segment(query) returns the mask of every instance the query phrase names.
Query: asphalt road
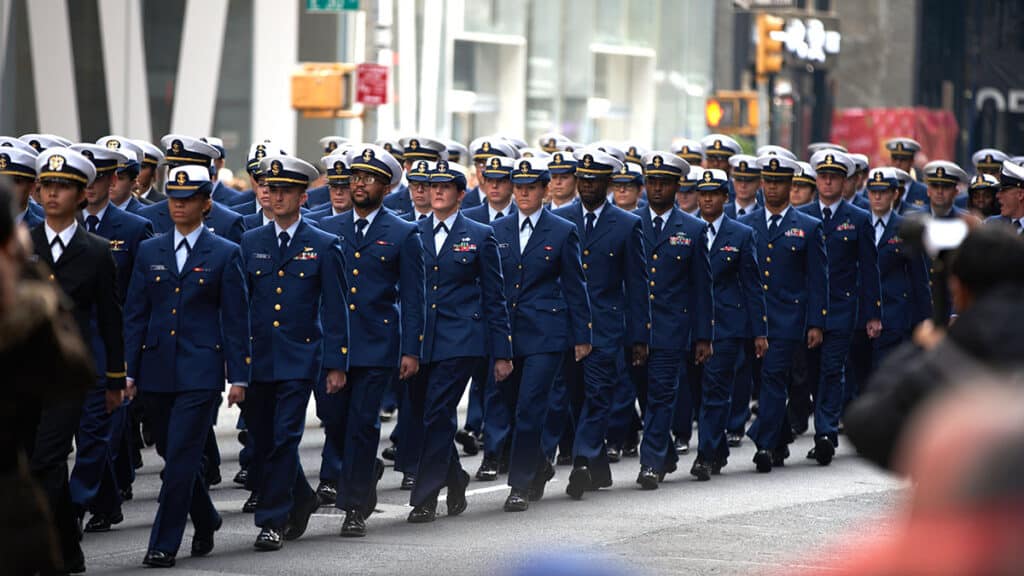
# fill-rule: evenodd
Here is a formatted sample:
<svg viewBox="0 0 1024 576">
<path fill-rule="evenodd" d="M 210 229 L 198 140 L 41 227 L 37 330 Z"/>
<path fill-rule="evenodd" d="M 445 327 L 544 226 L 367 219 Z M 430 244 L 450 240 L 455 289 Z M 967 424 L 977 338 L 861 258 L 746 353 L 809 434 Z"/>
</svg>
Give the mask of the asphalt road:
<svg viewBox="0 0 1024 576">
<path fill-rule="evenodd" d="M 750 574 L 804 567 L 826 569 L 834 551 L 843 547 L 846 534 L 887 529 L 875 519 L 891 510 L 903 494 L 904 485 L 853 456 L 848 445 L 841 446 L 834 464 L 824 468 L 802 457 L 813 444 L 808 436 L 798 439 L 786 467 L 765 475 L 756 474 L 752 463 L 753 447 L 748 440 L 734 452 L 723 474 L 706 483 L 695 482 L 687 473 L 694 455 L 684 456 L 677 471 L 655 492 L 640 491 L 634 482 L 640 465 L 635 457 L 613 465 L 615 486 L 573 502 L 563 493 L 569 469 L 560 466 L 545 498 L 523 513 L 504 513 L 501 508 L 508 491 L 504 481 L 470 483 L 468 509 L 460 518 L 445 518 L 443 493 L 436 523 L 424 525 L 407 524 L 409 493 L 399 490 L 401 475 L 388 468 L 380 484 L 378 512 L 368 520 L 368 536 L 359 540 L 338 537 L 343 517 L 333 509 L 322 508 L 311 520 L 306 536 L 273 553 L 256 553 L 251 546 L 258 532 L 251 515 L 240 512 L 248 493 L 230 483 L 238 467 L 234 422 L 237 412 L 222 408 L 217 431 L 223 458 L 223 483 L 213 488 L 212 496 L 224 519 L 212 556 L 190 559 L 191 526 L 187 528 L 174 574 L 372 574 L 407 575 L 509 574 L 524 569 L 537 559 L 576 553 L 614 574 Z M 88 574 L 117 574 L 141 571 L 158 492 L 161 461 L 152 448 L 144 450 L 144 464 L 134 486 L 135 499 L 124 505 L 125 521 L 109 533 L 85 535 Z M 303 465 L 315 489 L 323 437 L 311 405 L 301 451 Z M 463 466 L 472 474 L 480 463 L 480 456 L 463 458 Z M 392 424 L 385 424 L 381 445 L 385 447 Z"/>
</svg>

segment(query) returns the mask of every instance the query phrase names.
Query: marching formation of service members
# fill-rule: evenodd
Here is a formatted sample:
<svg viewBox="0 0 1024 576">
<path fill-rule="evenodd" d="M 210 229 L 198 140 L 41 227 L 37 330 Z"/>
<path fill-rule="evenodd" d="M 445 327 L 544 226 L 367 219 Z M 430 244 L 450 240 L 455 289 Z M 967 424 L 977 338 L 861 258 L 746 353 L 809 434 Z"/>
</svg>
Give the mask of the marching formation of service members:
<svg viewBox="0 0 1024 576">
<path fill-rule="evenodd" d="M 332 505 L 344 512 L 340 536 L 363 537 L 377 503 L 377 485 L 390 459 L 410 494 L 409 523 L 434 522 L 443 490 L 447 517 L 466 511 L 468 483 L 507 477 L 506 512 L 524 511 L 541 500 L 557 466 L 567 467 L 565 491 L 573 500 L 612 485 L 611 464 L 636 455 L 638 488 L 656 490 L 689 453 L 695 421 L 698 433 L 689 474 L 703 482 L 721 473 L 746 435 L 755 448 L 752 467 L 763 474 L 786 463 L 792 440 L 813 425 L 812 461 L 828 466 L 837 450 L 844 406 L 864 387 L 873 368 L 923 321 L 956 313 L 932 311 L 929 260 L 898 233 L 907 217 L 984 219 L 1021 228 L 1024 220 L 1024 166 L 994 148 L 975 153 L 973 176 L 952 161 L 931 161 L 913 177 L 918 142 L 904 137 L 889 140 L 890 166 L 870 167 L 868 158 L 827 142 L 811 145 L 803 161 L 785 147 L 765 146 L 749 156 L 726 134 L 676 142 L 670 151 L 646 150 L 636 143 L 578 144 L 559 134 L 542 135 L 537 146 L 499 134 L 464 145 L 423 136 L 361 144 L 326 136 L 318 166 L 291 155 L 269 140 L 255 142 L 245 160 L 252 190 L 236 191 L 217 179 L 226 152 L 220 140 L 168 134 L 156 145 L 112 135 L 80 145 L 50 134 L 0 138 L 0 173 L 10 178 L 39 259 L 74 304 L 76 321 L 95 358 L 96 386 L 86 397 L 43 413 L 29 457 L 52 509 L 67 573 L 84 571 L 81 532 L 104 532 L 122 521 L 143 445 L 153 445 L 164 462 L 158 507 L 143 564 L 172 567 L 191 518 L 191 556 L 208 555 L 223 521 L 207 490 L 220 481 L 220 450 L 212 430 L 222 400 L 239 407 L 240 471 L 233 480 L 251 492 L 242 510 L 254 513 L 257 550 L 276 550 L 302 536 L 315 509 Z M 298 451 L 311 394 L 325 435 L 317 487 L 309 484 Z M 381 424 L 398 409 L 391 445 L 378 456 Z M 466 471 L 459 457 L 483 452 L 479 469 Z M 463 423 L 456 411 L 468 388 L 469 411 Z"/>
</svg>

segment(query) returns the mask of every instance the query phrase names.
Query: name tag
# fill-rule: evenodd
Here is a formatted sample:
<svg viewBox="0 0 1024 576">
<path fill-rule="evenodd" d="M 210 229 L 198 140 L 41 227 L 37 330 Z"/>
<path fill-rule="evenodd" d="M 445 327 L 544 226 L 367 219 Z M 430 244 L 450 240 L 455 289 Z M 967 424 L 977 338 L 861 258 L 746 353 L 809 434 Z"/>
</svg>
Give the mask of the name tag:
<svg viewBox="0 0 1024 576">
<path fill-rule="evenodd" d="M 149 268 L 150 271 L 166 271 L 167 269 L 165 265 L 160 264 L 156 264 L 154 265 L 150 265 Z"/>
<path fill-rule="evenodd" d="M 259 260 L 268 260 L 272 259 L 272 256 L 268 253 L 253 253 L 253 258 Z"/>
</svg>

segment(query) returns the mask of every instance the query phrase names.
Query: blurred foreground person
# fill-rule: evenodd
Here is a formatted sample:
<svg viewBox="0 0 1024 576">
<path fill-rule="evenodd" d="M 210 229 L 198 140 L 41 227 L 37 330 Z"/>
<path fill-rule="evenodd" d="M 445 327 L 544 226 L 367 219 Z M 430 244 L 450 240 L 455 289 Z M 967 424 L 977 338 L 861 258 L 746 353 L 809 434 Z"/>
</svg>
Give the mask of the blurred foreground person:
<svg viewBox="0 0 1024 576">
<path fill-rule="evenodd" d="M 1024 287 L 1024 244 L 1008 227 L 984 226 L 971 231 L 960 246 L 952 261 L 950 282 L 955 307 L 961 313 L 947 333 L 926 321 L 915 331 L 914 344 L 908 343 L 890 353 L 870 383 L 869 388 L 848 410 L 845 419 L 847 433 L 861 455 L 886 468 L 894 468 L 894 451 L 904 434 L 908 420 L 920 406 L 936 392 L 966 381 L 980 370 L 989 370 L 998 373 L 1014 372 L 1024 367 L 1020 346 L 1024 331 L 1024 305 L 1019 297 Z"/>
</svg>

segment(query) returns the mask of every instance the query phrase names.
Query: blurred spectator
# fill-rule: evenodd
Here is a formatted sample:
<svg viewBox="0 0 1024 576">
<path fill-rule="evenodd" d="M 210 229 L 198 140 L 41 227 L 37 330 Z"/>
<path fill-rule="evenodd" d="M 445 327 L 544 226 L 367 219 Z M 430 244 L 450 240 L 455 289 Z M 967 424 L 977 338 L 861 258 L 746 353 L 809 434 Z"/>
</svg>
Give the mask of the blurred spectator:
<svg viewBox="0 0 1024 576">
<path fill-rule="evenodd" d="M 1024 242 L 1006 227 L 982 226 L 972 230 L 957 250 L 952 261 L 950 283 L 955 309 L 961 313 L 947 333 L 930 322 L 922 323 L 915 334 L 915 344 L 907 344 L 891 353 L 875 373 L 866 392 L 850 406 L 845 416 L 846 432 L 861 455 L 886 468 L 894 469 L 894 450 L 901 440 L 908 420 L 920 406 L 936 392 L 986 374 L 1007 375 L 1024 370 L 1024 356 L 1021 352 L 1024 330 Z"/>
</svg>

